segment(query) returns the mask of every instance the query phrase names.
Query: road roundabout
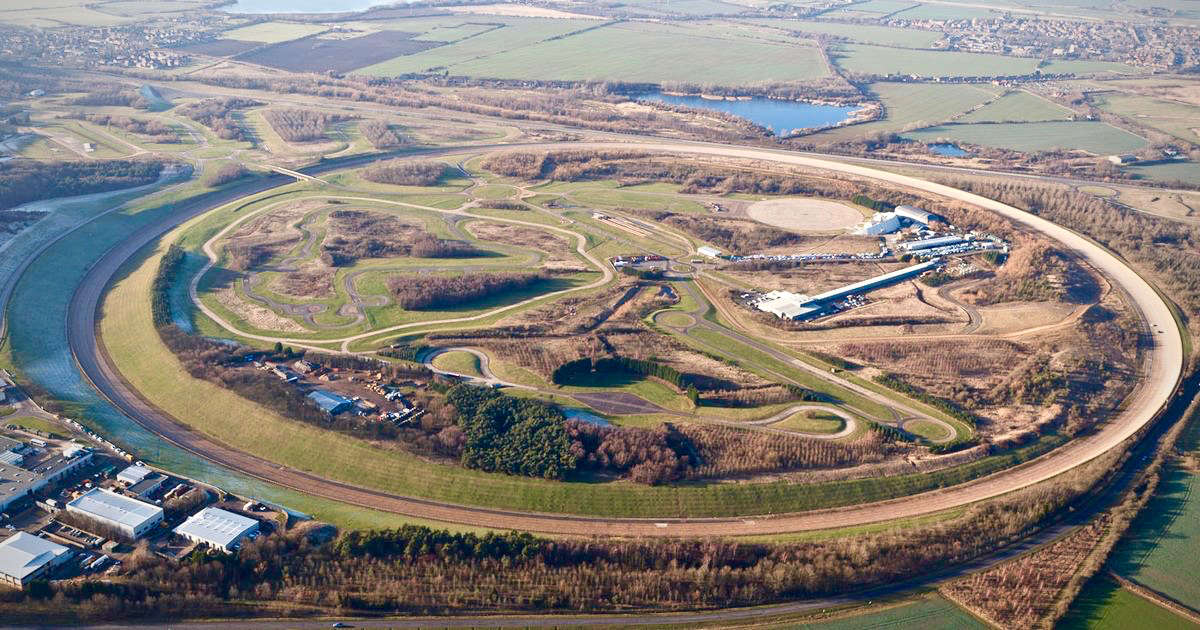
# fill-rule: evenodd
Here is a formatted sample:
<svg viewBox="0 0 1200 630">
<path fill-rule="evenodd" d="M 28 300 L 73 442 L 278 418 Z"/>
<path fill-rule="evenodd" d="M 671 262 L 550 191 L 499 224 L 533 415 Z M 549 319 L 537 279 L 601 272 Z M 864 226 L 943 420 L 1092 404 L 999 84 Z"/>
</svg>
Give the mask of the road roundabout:
<svg viewBox="0 0 1200 630">
<path fill-rule="evenodd" d="M 530 503 L 520 509 L 491 505 L 469 505 L 463 502 L 374 488 L 368 484 L 279 465 L 263 452 L 251 453 L 177 421 L 161 402 L 148 400 L 128 383 L 97 339 L 97 317 L 105 292 L 128 261 L 173 229 L 237 198 L 287 185 L 291 180 L 279 176 L 185 207 L 134 233 L 94 264 L 74 293 L 68 315 L 68 341 L 81 370 L 98 391 L 142 427 L 199 456 L 243 474 L 309 494 L 413 517 L 467 525 L 568 535 L 673 536 L 724 536 L 777 534 L 844 527 L 926 515 L 1006 494 L 1042 482 L 1090 461 L 1122 444 L 1151 422 L 1172 396 L 1183 368 L 1183 342 L 1169 307 L 1151 286 L 1115 256 L 1072 231 L 1010 206 L 937 184 L 865 166 L 844 164 L 808 155 L 716 145 L 639 141 L 616 144 L 571 143 L 474 147 L 459 152 L 511 149 L 579 149 L 611 147 L 659 153 L 746 159 L 834 171 L 918 190 L 982 207 L 1051 238 L 1087 262 L 1125 292 L 1152 330 L 1141 384 L 1119 414 L 1096 429 L 1030 461 L 948 487 L 882 500 L 861 502 L 847 501 L 833 507 L 765 514 L 751 510 L 705 516 L 648 515 L 610 516 L 582 513 L 549 513 Z M 288 335 L 267 335 L 241 330 L 215 312 L 206 313 L 214 322 L 237 337 L 331 350 L 355 350 L 360 342 L 399 334 L 415 325 L 397 324 L 342 336 L 324 336 L 315 345 L 312 339 Z M 603 272 L 599 287 L 611 277 L 610 266 L 588 254 L 582 241 L 576 243 L 577 251 Z M 472 317 L 420 322 L 422 327 L 484 319 Z M 304 172 L 311 176 L 350 164 L 322 165 Z M 203 312 L 206 306 L 197 297 L 198 275 L 189 290 Z M 324 195 L 351 198 L 355 195 L 325 190 Z M 538 224 L 538 228 L 577 234 L 566 229 Z M 492 374 L 485 359 L 481 362 L 485 377 Z M 690 322 L 703 323 L 703 318 L 689 314 Z"/>
</svg>

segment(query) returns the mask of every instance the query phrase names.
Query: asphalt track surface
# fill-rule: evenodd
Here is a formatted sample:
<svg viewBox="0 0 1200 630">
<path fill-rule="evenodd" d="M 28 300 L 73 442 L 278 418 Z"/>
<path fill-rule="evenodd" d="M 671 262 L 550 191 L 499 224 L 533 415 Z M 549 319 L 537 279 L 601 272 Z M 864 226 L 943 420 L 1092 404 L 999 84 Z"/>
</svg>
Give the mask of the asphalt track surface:
<svg viewBox="0 0 1200 630">
<path fill-rule="evenodd" d="M 1150 424 L 1172 397 L 1183 370 L 1183 341 L 1167 304 L 1143 278 L 1106 250 L 1074 232 L 1016 208 L 946 186 L 859 165 L 839 163 L 807 155 L 768 150 L 696 143 L 639 141 L 623 143 L 562 143 L 463 147 L 433 151 L 426 154 L 507 149 L 589 149 L 608 147 L 750 159 L 826 169 L 906 186 L 984 207 L 1051 237 L 1098 269 L 1124 290 L 1143 315 L 1150 331 L 1143 383 L 1126 402 L 1122 413 L 1091 433 L 1030 462 L 962 485 L 887 501 L 801 513 L 723 518 L 663 519 L 608 518 L 520 512 L 456 505 L 387 493 L 310 475 L 226 447 L 176 422 L 131 391 L 105 357 L 96 340 L 96 314 L 105 290 L 122 266 L 141 249 L 181 223 L 229 200 L 287 183 L 271 178 L 178 205 L 176 213 L 138 231 L 100 258 L 77 289 L 68 313 L 68 340 L 83 373 L 103 395 L 142 426 L 189 451 L 225 467 L 276 484 L 325 498 L 415 517 L 469 525 L 567 535 L 668 536 L 721 536 L 760 535 L 844 527 L 933 513 L 1005 494 L 1046 480 L 1106 453 Z M 372 156 L 305 169 L 309 175 L 379 158 Z"/>
</svg>

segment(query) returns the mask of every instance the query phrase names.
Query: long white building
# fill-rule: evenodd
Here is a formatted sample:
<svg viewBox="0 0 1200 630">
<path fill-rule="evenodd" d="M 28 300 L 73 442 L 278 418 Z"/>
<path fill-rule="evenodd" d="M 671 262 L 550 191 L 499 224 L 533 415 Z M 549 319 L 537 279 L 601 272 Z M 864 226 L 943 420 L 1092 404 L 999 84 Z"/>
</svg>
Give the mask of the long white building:
<svg viewBox="0 0 1200 630">
<path fill-rule="evenodd" d="M 214 507 L 208 507 L 191 516 L 182 524 L 173 530 L 177 534 L 193 542 L 200 543 L 225 552 L 231 552 L 237 549 L 243 540 L 256 534 L 259 530 L 259 521 L 229 511 Z"/>
<path fill-rule="evenodd" d="M 68 503 L 66 508 L 69 513 L 77 514 L 110 526 L 116 529 L 132 539 L 136 539 L 145 535 L 164 519 L 164 510 L 160 507 L 118 494 L 107 489 L 95 488 Z"/>
</svg>

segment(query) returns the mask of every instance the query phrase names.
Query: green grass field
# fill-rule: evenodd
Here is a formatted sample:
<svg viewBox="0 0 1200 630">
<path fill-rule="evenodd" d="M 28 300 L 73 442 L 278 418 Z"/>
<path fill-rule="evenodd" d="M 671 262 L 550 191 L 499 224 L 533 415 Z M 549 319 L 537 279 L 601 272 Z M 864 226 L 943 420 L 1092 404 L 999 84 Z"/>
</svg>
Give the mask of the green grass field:
<svg viewBox="0 0 1200 630">
<path fill-rule="evenodd" d="M 0 424 L 5 425 L 13 424 L 30 430 L 57 435 L 63 435 L 68 432 L 61 426 L 49 420 L 31 416 L 21 416 L 15 415 L 13 416 L 3 417 Z"/>
<path fill-rule="evenodd" d="M 441 354 L 435 357 L 432 363 L 437 368 L 458 374 L 478 377 L 482 377 L 481 363 L 479 358 L 475 355 L 471 353 L 463 351 L 449 351 Z"/>
<path fill-rule="evenodd" d="M 988 626 L 943 597 L 931 593 L 915 600 L 856 615 L 826 620 L 806 620 L 803 627 L 815 630 L 862 630 L 892 628 L 920 628 L 924 630 L 967 630 L 988 628 Z"/>
<path fill-rule="evenodd" d="M 924 76 L 986 76 L 1024 74 L 1032 72 L 1038 65 L 1038 59 L 960 52 L 902 49 L 862 44 L 846 44 L 831 53 L 839 66 L 845 70 L 859 73 L 880 75 L 893 74 L 914 74 Z"/>
<path fill-rule="evenodd" d="M 1200 556 L 1196 553 L 1200 540 L 1200 476 L 1174 468 L 1162 477 L 1156 494 L 1139 515 L 1126 536 L 1115 549 L 1109 565 L 1119 574 L 1166 595 L 1192 608 L 1200 608 Z"/>
<path fill-rule="evenodd" d="M 1099 94 L 1092 97 L 1092 102 L 1099 108 L 1126 118 L 1135 123 L 1149 127 L 1193 143 L 1200 142 L 1200 135 L 1194 130 L 1200 127 L 1200 107 L 1181 102 L 1158 99 L 1146 96 L 1113 92 Z"/>
<path fill-rule="evenodd" d="M 1123 630 L 1131 628 L 1153 628 L 1157 630 L 1190 630 L 1196 628 L 1195 624 L 1169 610 L 1158 605 L 1120 586 L 1115 580 L 1101 574 L 1089 581 L 1082 590 L 1068 613 L 1055 627 L 1067 630 Z"/>
<path fill-rule="evenodd" d="M 954 121 L 960 123 L 999 122 L 1030 122 L 1064 120 L 1070 120 L 1073 111 L 1022 89 L 1007 93 L 996 100 Z"/>
<path fill-rule="evenodd" d="M 514 48 L 454 65 L 452 72 L 471 76 L 514 79 L 597 80 L 605 79 L 640 82 L 685 80 L 704 75 L 706 81 L 721 84 L 741 84 L 770 80 L 807 80 L 826 76 L 827 69 L 819 51 L 814 47 L 764 42 L 742 37 L 715 37 L 673 25 L 650 23 L 629 23 L 598 28 L 525 47 Z"/>
<path fill-rule="evenodd" d="M 814 141 L 837 141 L 858 137 L 877 132 L 895 132 L 907 128 L 933 126 L 959 115 L 994 98 L 1000 89 L 992 86 L 891 83 L 874 83 L 869 88 L 885 106 L 886 118 L 882 120 L 830 130 L 810 136 Z"/>
<path fill-rule="evenodd" d="M 1200 180 L 1200 163 L 1194 162 L 1171 162 L 1151 165 L 1126 167 L 1132 172 L 1146 179 L 1164 182 L 1185 182 L 1194 183 Z"/>
<path fill-rule="evenodd" d="M 1098 155 L 1104 155 L 1134 151 L 1146 147 L 1146 140 L 1127 131 L 1098 121 L 1055 121 L 1051 122 L 944 125 L 935 126 L 904 134 L 906 138 L 923 142 L 936 142 L 944 140 L 951 142 L 974 144 L 1028 152 L 1062 149 L 1071 150 L 1079 149 Z"/>
<path fill-rule="evenodd" d="M 402 56 L 357 70 L 361 74 L 384 76 L 426 71 L 435 68 L 450 68 L 453 74 L 461 74 L 456 65 L 482 57 L 494 55 L 501 51 L 516 50 L 596 24 L 593 20 L 547 19 L 539 18 L 494 18 L 489 16 L 487 21 L 505 24 L 504 28 L 490 31 L 461 41 L 451 45 L 438 47 L 415 54 Z"/>
<path fill-rule="evenodd" d="M 882 44 L 914 48 L 926 48 L 938 39 L 940 34 L 932 31 L 859 24 L 768 18 L 762 19 L 746 20 L 753 24 L 807 33 L 824 34 L 846 37 L 856 42 Z"/>
<path fill-rule="evenodd" d="M 809 410 L 798 412 L 778 423 L 772 424 L 772 428 L 785 429 L 814 434 L 833 434 L 845 428 L 845 421 L 834 414 Z"/>
</svg>

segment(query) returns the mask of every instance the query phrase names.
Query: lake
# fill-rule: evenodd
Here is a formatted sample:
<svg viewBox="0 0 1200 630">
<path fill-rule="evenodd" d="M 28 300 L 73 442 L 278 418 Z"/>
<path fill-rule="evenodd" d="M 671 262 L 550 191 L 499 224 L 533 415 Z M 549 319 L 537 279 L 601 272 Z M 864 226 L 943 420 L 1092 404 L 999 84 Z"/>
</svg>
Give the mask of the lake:
<svg viewBox="0 0 1200 630">
<path fill-rule="evenodd" d="M 937 143 L 929 145 L 929 149 L 933 152 L 938 155 L 950 157 L 965 157 L 969 155 L 969 152 L 955 144 L 947 143 Z"/>
<path fill-rule="evenodd" d="M 758 97 L 742 100 L 726 100 L 708 99 L 695 95 L 673 95 L 656 91 L 637 95 L 636 100 L 666 103 L 726 112 L 744 118 L 762 126 L 768 127 L 777 133 L 798 128 L 828 127 L 849 119 L 859 107 L 816 104 L 799 101 L 772 99 Z"/>
<path fill-rule="evenodd" d="M 394 0 L 242 0 L 237 0 L 234 4 L 223 6 L 220 10 L 232 13 L 259 14 L 268 13 L 334 13 L 364 11 L 375 6 L 394 4 L 406 4 L 406 2 Z"/>
</svg>

